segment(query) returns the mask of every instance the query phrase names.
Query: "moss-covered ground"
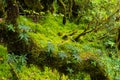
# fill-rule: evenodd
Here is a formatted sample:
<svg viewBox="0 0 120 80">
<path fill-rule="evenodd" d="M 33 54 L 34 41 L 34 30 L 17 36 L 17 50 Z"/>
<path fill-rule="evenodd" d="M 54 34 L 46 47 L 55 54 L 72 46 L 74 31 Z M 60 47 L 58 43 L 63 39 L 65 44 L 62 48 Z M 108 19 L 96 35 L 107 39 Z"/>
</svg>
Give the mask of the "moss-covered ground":
<svg viewBox="0 0 120 80">
<path fill-rule="evenodd" d="M 20 80 L 68 80 L 90 80 L 90 74 L 93 73 L 88 71 L 93 71 L 90 69 L 94 69 L 94 66 L 99 67 L 99 70 L 103 71 L 103 75 L 107 76 L 110 80 L 119 80 L 120 78 L 120 70 L 119 59 L 114 56 L 110 57 L 108 57 L 109 52 L 111 53 L 111 55 L 115 53 L 107 50 L 104 45 L 104 41 L 103 41 L 96 39 L 98 35 L 106 31 L 99 31 L 98 33 L 94 33 L 92 32 L 85 35 L 80 36 L 79 40 L 75 42 L 75 39 L 78 35 L 84 31 L 85 24 L 81 24 L 77 25 L 68 21 L 67 21 L 66 25 L 62 25 L 62 15 L 58 14 L 50 15 L 52 14 L 47 14 L 37 22 L 36 23 L 32 22 L 33 21 L 22 16 L 19 17 L 18 21 L 21 32 L 20 39 L 24 39 L 27 42 L 29 38 L 33 39 L 34 43 L 37 43 L 37 47 L 38 45 L 42 50 L 46 50 L 48 57 L 50 57 L 54 55 L 59 57 L 58 61 L 62 60 L 61 61 L 61 64 L 59 61 L 58 65 L 53 65 L 58 63 L 50 63 L 54 67 L 50 68 L 47 63 L 44 66 L 44 70 L 40 69 L 38 66 L 31 64 L 28 67 L 24 60 L 25 58 L 16 57 L 14 54 L 11 60 L 11 55 L 8 55 L 6 47 L 6 45 L 0 45 L 0 80 L 10 80 L 14 79 L 13 76 L 12 71 L 13 71 L 18 75 L 19 79 Z M 66 70 L 68 75 L 65 75 L 61 73 L 55 69 L 56 66 L 62 66 L 63 64 L 67 65 Z M 38 57 L 37 52 L 40 50 L 33 49 L 32 52 L 36 54 L 34 56 Z M 19 67 L 18 65 L 24 63 L 25 63 L 25 64 Z M 40 58 L 39 61 L 45 61 Z M 73 65 L 75 64 L 80 64 L 79 66 Z M 71 73 L 78 73 L 75 75 Z M 79 71 L 74 71 L 76 70 L 81 70 Z M 15 61 L 11 61 L 13 60 L 17 60 Z M 89 62 L 89 60 L 93 60 Z M 45 59 L 47 58 L 46 56 Z M 73 69 L 71 68 L 74 67 Z"/>
</svg>

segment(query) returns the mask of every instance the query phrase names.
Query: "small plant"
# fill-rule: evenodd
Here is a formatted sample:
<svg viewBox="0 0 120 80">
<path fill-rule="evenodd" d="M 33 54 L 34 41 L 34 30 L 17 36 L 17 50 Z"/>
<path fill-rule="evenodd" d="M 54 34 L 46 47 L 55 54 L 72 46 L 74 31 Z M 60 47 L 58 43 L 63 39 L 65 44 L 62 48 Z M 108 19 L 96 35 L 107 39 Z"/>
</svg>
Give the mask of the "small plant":
<svg viewBox="0 0 120 80">
<path fill-rule="evenodd" d="M 22 56 L 15 55 L 12 53 L 13 54 L 8 54 L 8 61 L 7 59 L 8 64 L 11 64 L 14 68 L 15 70 L 20 71 L 23 65 L 24 67 L 26 64 L 26 55 L 20 55 Z"/>
</svg>

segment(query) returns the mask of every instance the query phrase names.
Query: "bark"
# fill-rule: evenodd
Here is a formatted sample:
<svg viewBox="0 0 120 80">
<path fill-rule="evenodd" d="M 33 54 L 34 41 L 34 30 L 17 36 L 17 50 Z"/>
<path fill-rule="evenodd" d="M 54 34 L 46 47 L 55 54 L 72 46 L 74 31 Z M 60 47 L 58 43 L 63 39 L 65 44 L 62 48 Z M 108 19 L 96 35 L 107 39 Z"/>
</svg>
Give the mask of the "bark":
<svg viewBox="0 0 120 80">
<path fill-rule="evenodd" d="M 8 24 L 12 24 L 17 27 L 17 20 L 16 19 L 18 18 L 19 14 L 19 9 L 17 4 L 15 0 L 11 1 L 13 0 L 6 0 L 7 6 L 7 14 L 6 23 Z"/>
<path fill-rule="evenodd" d="M 64 26 L 66 23 L 66 16 L 67 18 L 66 11 L 66 6 L 64 2 L 62 1 L 64 0 L 57 0 L 57 4 L 59 5 L 58 12 L 59 13 L 63 13 L 64 14 L 63 21 Z"/>
<path fill-rule="evenodd" d="M 68 13 L 69 20 L 71 18 L 72 14 L 72 10 L 73 4 L 73 0 L 68 0 L 69 10 L 69 15 Z"/>
<path fill-rule="evenodd" d="M 117 40 L 118 50 L 120 50 L 120 29 L 118 29 L 118 33 Z"/>
<path fill-rule="evenodd" d="M 4 12 L 4 6 L 3 1 L 0 1 L 0 18 L 3 18 L 5 16 L 4 14 L 5 10 Z M 1 22 L 1 21 L 0 20 L 0 22 Z"/>
</svg>

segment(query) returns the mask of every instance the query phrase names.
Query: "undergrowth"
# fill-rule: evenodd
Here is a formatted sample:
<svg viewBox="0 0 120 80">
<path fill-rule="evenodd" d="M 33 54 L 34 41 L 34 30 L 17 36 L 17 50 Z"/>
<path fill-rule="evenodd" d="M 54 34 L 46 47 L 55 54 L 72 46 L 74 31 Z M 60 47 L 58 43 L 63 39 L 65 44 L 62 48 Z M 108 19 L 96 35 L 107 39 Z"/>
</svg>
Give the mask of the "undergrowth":
<svg viewBox="0 0 120 80">
<path fill-rule="evenodd" d="M 98 62 L 105 70 L 106 76 L 109 76 L 109 80 L 119 80 L 120 78 L 120 63 L 119 59 L 115 56 L 112 54 L 116 54 L 115 52 L 117 52 L 115 44 L 113 41 L 114 40 L 109 40 L 107 43 L 103 40 L 99 40 L 98 38 L 99 36 L 98 35 L 102 33 L 107 31 L 101 30 L 103 31 L 98 31 L 98 33 L 88 33 L 87 35 L 81 36 L 78 42 L 77 42 L 74 40 L 77 35 L 83 32 L 83 28 L 79 26 L 83 25 L 82 24 L 78 25 L 75 24 L 68 21 L 67 21 L 66 25 L 63 25 L 62 22 L 62 16 L 57 14 L 51 15 L 52 14 L 47 14 L 44 18 L 40 19 L 40 21 L 36 23 L 35 23 L 28 19 L 22 16 L 20 16 L 18 20 L 19 26 L 19 28 L 21 31 L 20 39 L 24 39 L 26 41 L 31 37 L 38 46 L 42 47 L 42 49 L 44 49 L 49 53 L 49 57 L 51 52 L 56 53 L 54 54 L 58 56 L 63 60 L 67 58 L 65 57 L 69 57 L 72 59 L 71 63 L 76 63 L 82 60 L 86 61 L 91 58 L 97 60 L 90 63 L 96 66 Z M 23 61 L 24 64 L 20 66 L 20 71 L 17 69 L 19 64 L 21 64 L 22 60 L 28 60 L 23 56 L 17 56 L 13 54 L 11 60 L 12 58 L 13 62 L 9 62 L 9 58 L 11 55 L 12 54 L 8 55 L 7 50 L 6 48 L 0 45 L 0 80 L 7 80 L 12 79 L 11 67 L 12 69 L 13 68 L 19 77 L 20 80 L 60 80 L 58 79 L 65 80 L 90 80 L 90 75 L 81 71 L 76 75 L 70 74 L 75 71 L 68 67 L 67 69 L 69 73 L 69 75 L 60 74 L 56 69 L 52 69 L 48 67 L 44 66 L 45 70 L 43 71 L 34 65 L 26 66 L 26 63 Z M 108 52 L 106 46 L 110 46 L 109 50 L 116 50 L 113 52 L 111 51 Z M 9 63 L 13 64 L 12 65 L 12 68 L 10 65 Z M 69 59 L 67 62 L 70 63 Z M 108 56 L 109 54 L 113 56 Z"/>
</svg>

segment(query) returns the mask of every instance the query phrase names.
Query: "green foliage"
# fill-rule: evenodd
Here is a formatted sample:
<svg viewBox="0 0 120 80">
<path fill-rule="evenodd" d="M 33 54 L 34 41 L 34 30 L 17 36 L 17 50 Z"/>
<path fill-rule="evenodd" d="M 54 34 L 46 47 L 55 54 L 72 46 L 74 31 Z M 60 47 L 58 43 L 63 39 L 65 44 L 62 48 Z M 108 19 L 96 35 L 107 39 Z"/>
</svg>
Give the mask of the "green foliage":
<svg viewBox="0 0 120 80">
<path fill-rule="evenodd" d="M 23 68 L 22 72 L 20 74 L 20 80 L 27 79 L 32 79 L 30 80 L 36 79 L 41 80 L 45 80 L 45 79 L 49 80 L 53 79 L 51 80 L 59 80 L 60 76 L 58 72 L 55 70 L 53 71 L 47 67 L 45 67 L 45 71 L 41 71 L 35 66 L 31 65 L 30 68 L 24 67 Z M 63 80 L 67 80 L 68 78 L 68 77 L 64 75 L 60 78 Z"/>
<path fill-rule="evenodd" d="M 110 49 L 114 47 L 115 45 L 114 39 L 114 35 L 113 33 L 111 37 L 111 33 L 107 33 L 108 31 L 108 29 L 106 28 L 101 30 L 101 29 L 96 32 L 92 31 L 94 32 L 87 33 L 87 35 L 82 35 L 79 40 L 78 42 L 74 42 L 74 38 L 78 35 L 84 31 L 86 25 L 85 23 L 81 23 L 78 25 L 77 25 L 73 23 L 69 23 L 69 20 L 66 24 L 66 25 L 61 24 L 61 22 L 62 16 L 57 14 L 56 15 L 48 14 L 44 17 L 46 18 L 42 18 L 42 22 L 41 20 L 39 25 L 39 23 L 34 23 L 27 19 L 23 17 L 18 18 L 20 19 L 19 23 L 24 25 L 28 27 L 29 27 L 27 31 L 26 32 L 34 41 L 36 43 L 46 50 L 48 54 L 48 57 L 46 58 L 49 58 L 57 54 L 57 57 L 64 61 L 64 60 L 69 59 L 67 60 L 68 64 L 67 65 L 71 63 L 73 63 L 75 64 L 80 62 L 84 60 L 88 60 L 90 58 L 96 59 L 97 57 L 97 62 L 105 67 L 106 73 L 106 75 L 110 76 L 111 79 L 114 79 L 112 78 L 111 77 L 112 74 L 114 77 L 114 74 L 112 71 L 114 71 L 113 69 L 109 68 L 111 71 L 111 74 L 109 74 L 108 70 L 107 72 L 107 67 L 109 64 L 112 68 L 111 62 L 110 64 L 109 61 L 103 62 L 101 58 L 110 59 L 107 55 L 106 58 L 104 54 L 115 53 L 116 55 L 116 51 L 114 52 L 113 50 L 108 52 L 107 49 Z M 87 75 L 85 74 L 80 74 L 80 76 L 76 75 L 78 78 L 79 79 L 88 79 L 89 80 L 89 75 L 88 78 L 87 78 L 83 75 Z M 74 71 L 71 67 L 67 67 L 67 69 L 66 69 L 69 73 L 70 74 L 74 72 Z M 90 63 L 95 66 L 98 64 L 94 61 Z M 61 39 L 63 38 L 61 37 L 65 35 L 67 36 L 67 39 Z M 88 30 L 95 29 L 90 26 L 90 28 L 88 28 Z M 73 35 L 69 35 L 76 30 L 77 30 Z M 59 31 L 61 34 L 62 36 L 57 35 Z M 108 36 L 106 37 L 102 39 L 102 37 L 104 37 L 104 34 Z M 83 28 L 79 27 L 77 27 L 81 25 L 83 25 Z M 119 73 L 118 72 L 116 77 L 120 76 L 118 75 Z M 94 24 L 96 23 L 92 24 L 93 26 L 96 25 Z M 96 27 L 100 28 L 99 27 L 99 26 L 95 26 Z M 106 47 L 109 45 L 110 45 L 110 47 Z M 74 76 L 70 78 L 74 78 Z M 94 56 L 97 55 L 99 56 Z M 100 58 L 101 60 L 98 59 Z M 79 77 L 82 76 L 81 78 Z M 77 79 L 76 77 L 75 79 Z"/>
<path fill-rule="evenodd" d="M 107 71 L 107 75 L 110 75 L 110 78 L 114 80 L 119 80 L 120 78 L 120 74 L 119 76 L 120 72 L 120 68 L 119 70 L 120 64 L 119 66 L 120 62 L 120 59 L 115 58 L 115 56 L 111 59 L 112 58 L 108 58 L 105 54 L 104 57 L 101 57 L 101 66 L 102 64 L 105 68 L 106 73 Z"/>
<path fill-rule="evenodd" d="M 0 79 L 2 80 L 6 80 L 6 78 L 10 78 L 10 76 L 11 78 L 10 67 L 7 63 L 7 57 L 8 57 L 7 53 L 6 48 L 0 45 Z M 6 76 L 6 74 L 7 74 L 7 75 Z"/>
<path fill-rule="evenodd" d="M 60 80 L 58 79 L 66 80 L 70 79 L 71 80 L 90 80 L 91 74 L 92 76 L 92 71 L 96 70 L 97 67 L 98 71 L 104 72 L 100 74 L 103 75 L 109 78 L 108 80 L 119 80 L 120 78 L 120 61 L 117 48 L 116 47 L 115 37 L 117 36 L 116 34 L 119 27 L 119 21 L 116 21 L 116 17 L 119 16 L 119 11 L 116 11 L 116 9 L 119 10 L 119 4 L 117 0 L 109 0 L 111 1 L 105 0 L 96 0 L 88 2 L 86 2 L 90 0 L 74 0 L 78 3 L 82 4 L 80 9 L 79 10 L 80 20 L 78 20 L 78 24 L 75 24 L 73 20 L 73 22 L 67 21 L 66 25 L 63 25 L 62 22 L 63 15 L 61 14 L 54 13 L 54 14 L 49 13 L 42 15 L 44 17 L 39 20 L 39 21 L 35 23 L 30 20 L 32 19 L 28 19 L 22 16 L 21 15 L 18 19 L 18 26 L 20 35 L 19 36 L 20 39 L 27 41 L 30 39 L 37 45 L 31 45 L 32 47 L 31 52 L 38 64 L 43 62 L 42 66 L 45 66 L 45 71 L 38 70 L 40 69 L 34 65 L 32 65 L 29 67 L 26 66 L 26 55 L 18 56 L 17 56 L 13 54 L 8 54 L 8 56 L 6 50 L 7 49 L 2 46 L 0 46 L 0 63 L 3 65 L 0 65 L 0 79 L 8 79 L 12 77 L 12 75 L 10 72 L 11 68 L 9 64 L 10 62 L 19 76 L 20 80 L 36 79 L 45 80 L 45 79 L 50 80 Z M 8 30 L 15 32 L 14 26 L 12 25 L 8 25 Z M 66 71 L 67 74 L 68 72 L 68 76 L 62 75 L 57 71 Z M 57 69 L 52 69 L 48 67 L 46 67 L 46 65 L 51 67 Z M 4 74 L 9 73 L 8 77 Z M 75 40 L 76 37 L 78 37 L 78 40 Z M 61 70 L 58 69 L 62 66 Z M 35 48 L 36 46 L 40 48 Z M 73 73 L 77 73 L 78 74 L 73 74 Z M 77 19 L 74 20 L 77 21 Z"/>
<path fill-rule="evenodd" d="M 45 80 L 45 79 L 49 80 L 53 79 L 54 80 L 59 80 L 60 76 L 61 78 L 63 80 L 67 80 L 68 78 L 67 76 L 63 75 L 61 77 L 57 70 L 53 70 L 47 67 L 46 66 L 44 71 L 39 70 L 39 68 L 34 65 L 30 65 L 30 67 L 27 67 L 26 64 L 26 57 L 25 55 L 17 56 L 13 54 L 7 54 L 6 48 L 0 45 L 0 79 L 3 80 L 12 79 L 11 68 L 9 64 L 11 63 L 13 67 L 13 68 L 17 73 L 19 76 L 19 80 L 26 80 L 30 79 L 31 80 L 36 79 Z"/>
<path fill-rule="evenodd" d="M 91 80 L 89 75 L 85 73 L 81 72 L 80 72 L 76 75 L 71 75 L 69 79 L 72 80 Z"/>
<path fill-rule="evenodd" d="M 26 65 L 26 56 L 24 55 L 19 56 L 12 54 L 8 54 L 8 60 L 7 61 L 8 63 L 13 65 L 15 69 L 15 70 L 20 71 L 22 67 L 22 66 Z"/>
<path fill-rule="evenodd" d="M 7 27 L 9 31 L 11 31 L 15 32 L 15 30 L 12 24 L 9 24 L 11 25 L 7 25 L 9 26 Z"/>
<path fill-rule="evenodd" d="M 27 42 L 29 37 L 27 33 L 25 32 L 24 32 L 19 35 L 20 39 L 25 40 Z"/>
</svg>

